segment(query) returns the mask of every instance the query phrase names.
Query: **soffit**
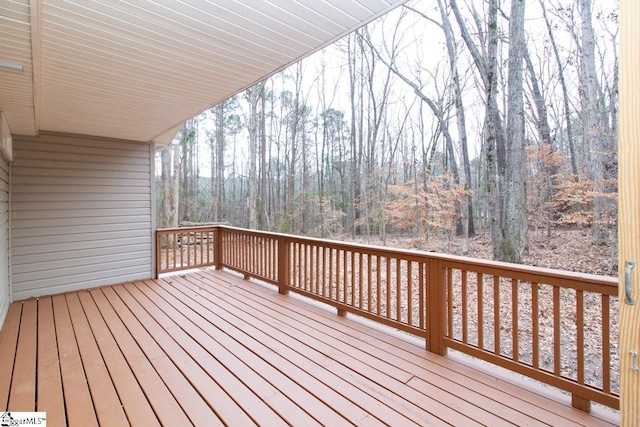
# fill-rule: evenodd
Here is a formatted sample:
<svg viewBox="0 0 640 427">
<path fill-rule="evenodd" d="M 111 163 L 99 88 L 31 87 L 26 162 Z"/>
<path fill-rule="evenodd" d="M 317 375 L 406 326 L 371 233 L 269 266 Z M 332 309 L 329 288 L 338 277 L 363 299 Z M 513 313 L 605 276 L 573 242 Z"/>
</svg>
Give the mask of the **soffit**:
<svg viewBox="0 0 640 427">
<path fill-rule="evenodd" d="M 66 1 L 62 0 L 6 0 L 0 7 L 0 58 L 23 63 L 23 73 L 0 72 L 0 110 L 5 111 L 13 133 L 32 135 L 41 130 L 101 136 L 168 144 L 173 137 L 176 128 L 187 119 L 330 43 L 404 2 L 396 0 L 278 0 L 267 1 L 199 0 L 161 0 L 138 2 L 103 0 Z"/>
</svg>

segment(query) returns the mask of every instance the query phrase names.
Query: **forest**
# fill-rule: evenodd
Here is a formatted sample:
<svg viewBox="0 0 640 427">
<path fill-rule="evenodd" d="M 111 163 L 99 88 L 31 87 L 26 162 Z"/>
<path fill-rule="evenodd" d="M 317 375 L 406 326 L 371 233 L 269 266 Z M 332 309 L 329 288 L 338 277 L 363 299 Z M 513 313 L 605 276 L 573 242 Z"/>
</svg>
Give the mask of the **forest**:
<svg viewBox="0 0 640 427">
<path fill-rule="evenodd" d="M 385 243 L 390 236 L 404 235 L 428 240 L 461 238 L 464 254 L 470 237 L 483 232 L 489 234 L 493 259 L 519 263 L 530 250 L 530 241 L 550 235 L 555 230 L 582 230 L 596 246 L 616 246 L 618 39 L 618 0 L 413 0 L 344 38 L 187 121 L 170 147 L 156 153 L 157 228 L 174 227 L 184 223 L 222 223 L 255 229 L 339 239 L 375 236 Z"/>
</svg>

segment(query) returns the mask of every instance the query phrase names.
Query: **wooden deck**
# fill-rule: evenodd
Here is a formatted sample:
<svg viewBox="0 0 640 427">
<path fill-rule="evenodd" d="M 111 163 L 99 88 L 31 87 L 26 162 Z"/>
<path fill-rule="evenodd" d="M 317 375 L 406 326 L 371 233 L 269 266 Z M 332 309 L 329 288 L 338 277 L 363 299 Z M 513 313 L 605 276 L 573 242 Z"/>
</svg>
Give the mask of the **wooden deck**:
<svg viewBox="0 0 640 427">
<path fill-rule="evenodd" d="M 571 408 L 568 403 L 552 399 L 453 358 L 433 355 L 414 343 L 350 319 L 227 273 L 208 270 L 185 275 L 101 288 L 12 303 L 0 339 L 0 408 L 12 411 L 47 411 L 48 426 L 133 425 L 147 426 L 284 425 L 385 425 L 399 426 L 422 425 L 610 425 L 619 422 L 615 415 L 607 412 L 591 415 Z"/>
</svg>

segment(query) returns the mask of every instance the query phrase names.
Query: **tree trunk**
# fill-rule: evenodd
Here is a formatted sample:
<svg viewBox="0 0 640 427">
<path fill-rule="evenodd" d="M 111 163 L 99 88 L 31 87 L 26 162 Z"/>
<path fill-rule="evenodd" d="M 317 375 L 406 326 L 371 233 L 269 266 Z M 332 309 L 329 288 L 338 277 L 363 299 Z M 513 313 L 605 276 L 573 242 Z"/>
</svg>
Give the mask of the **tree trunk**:
<svg viewBox="0 0 640 427">
<path fill-rule="evenodd" d="M 191 181 L 190 177 L 191 173 L 190 166 L 191 162 L 190 155 L 191 154 L 192 132 L 188 121 L 183 124 L 181 134 L 181 151 L 182 151 L 180 159 L 180 186 L 182 191 L 178 193 L 181 201 L 179 204 L 179 223 L 185 221 L 191 221 L 191 191 L 190 187 Z"/>
<path fill-rule="evenodd" d="M 455 47 L 455 42 L 449 18 L 441 0 L 438 0 L 442 21 L 442 28 L 444 33 L 452 78 L 454 93 L 454 98 L 456 109 L 456 122 L 457 124 L 462 157 L 463 171 L 462 181 L 466 190 L 471 190 L 471 174 L 466 127 L 466 121 L 459 74 L 457 64 L 457 53 Z M 467 216 L 463 230 L 464 245 L 463 252 L 467 252 L 468 237 L 475 235 L 475 231 L 473 213 L 473 205 L 472 196 L 464 196 L 462 205 L 464 210 L 463 217 Z"/>
<path fill-rule="evenodd" d="M 247 96 L 249 104 L 248 130 L 249 136 L 249 161 L 247 202 L 248 227 L 251 229 L 258 229 L 258 215 L 257 204 L 258 189 L 257 166 L 258 130 L 258 102 L 260 98 L 261 86 L 257 85 L 247 90 Z"/>
<path fill-rule="evenodd" d="M 569 98 L 568 91 L 564 74 L 564 70 L 557 45 L 556 44 L 551 25 L 548 19 L 544 2 L 544 0 L 539 0 L 548 33 L 551 45 L 554 53 L 554 57 L 558 68 L 558 74 L 563 95 L 563 103 L 567 132 L 567 141 L 569 146 L 572 171 L 574 175 L 574 179 L 578 181 L 578 171 L 576 155 L 574 145 Z"/>
<path fill-rule="evenodd" d="M 357 138 L 356 91 L 356 52 L 352 45 L 352 37 L 348 36 L 348 64 L 349 74 L 350 96 L 351 116 L 350 131 L 351 149 L 352 157 L 351 164 L 352 184 L 353 192 L 352 199 L 354 223 L 353 232 L 355 236 L 361 234 L 361 227 L 360 223 L 361 211 L 361 173 L 362 151 L 362 138 Z"/>
<path fill-rule="evenodd" d="M 523 63 L 524 51 L 526 47 L 524 33 L 524 20 L 525 0 L 512 0 L 509 24 L 508 93 L 508 110 L 507 133 L 505 186 L 500 191 L 503 195 L 503 217 L 501 230 L 502 240 L 499 249 L 499 259 L 503 261 L 520 263 L 522 245 L 526 240 L 527 227 L 525 185 L 526 169 L 524 143 L 525 134 L 524 123 L 523 81 Z"/>
<path fill-rule="evenodd" d="M 167 227 L 174 228 L 178 226 L 179 198 L 179 187 L 180 165 L 180 145 L 177 144 L 172 146 L 173 170 L 170 187 L 169 208 L 169 213 L 167 217 Z"/>
<path fill-rule="evenodd" d="M 295 90 L 290 120 L 290 157 L 289 168 L 287 178 L 287 198 L 286 219 L 288 222 L 288 231 L 295 233 L 297 228 L 296 216 L 295 189 L 296 167 L 299 129 L 301 110 L 300 99 L 302 71 L 300 63 L 296 65 Z"/>
<path fill-rule="evenodd" d="M 491 233 L 494 259 L 501 260 L 503 250 L 501 249 L 502 243 L 503 198 L 504 170 L 503 160 L 504 144 L 504 136 L 500 118 L 497 100 L 498 92 L 497 86 L 498 80 L 498 44 L 499 40 L 498 31 L 497 12 L 498 8 L 497 0 L 489 0 L 489 14 L 487 58 L 486 92 L 487 98 L 485 124 L 487 135 L 486 147 L 487 187 L 490 215 Z"/>
<path fill-rule="evenodd" d="M 261 109 L 260 110 L 260 196 L 258 201 L 259 203 L 259 226 L 261 230 L 268 230 L 267 203 L 267 149 L 266 126 L 266 104 L 265 83 L 263 83 L 260 98 Z"/>
<path fill-rule="evenodd" d="M 160 206 L 161 220 L 158 225 L 159 228 L 166 228 L 171 227 L 172 223 L 168 220 L 173 217 L 172 212 L 173 205 L 172 200 L 173 195 L 172 190 L 172 176 L 171 171 L 172 165 L 171 161 L 172 147 L 168 147 L 161 151 L 161 182 L 162 194 L 160 198 Z"/>
<path fill-rule="evenodd" d="M 216 107 L 216 166 L 215 207 L 215 213 L 214 217 L 215 221 L 222 221 L 223 217 L 224 185 L 224 160 L 225 138 L 224 126 L 225 124 L 225 101 Z"/>
<path fill-rule="evenodd" d="M 591 0 L 580 0 L 579 6 L 581 19 L 582 46 L 581 51 L 583 95 L 584 99 L 583 105 L 585 109 L 583 113 L 583 141 L 584 151 L 591 156 L 585 164 L 590 166 L 590 177 L 594 185 L 593 190 L 596 194 L 593 203 L 594 214 L 593 237 L 595 244 L 608 244 L 608 230 L 603 222 L 604 218 L 606 199 L 597 194 L 604 192 L 603 152 L 604 148 L 601 133 L 601 125 L 598 115 L 598 85 L 595 58 L 595 38 L 592 25 Z"/>
<path fill-rule="evenodd" d="M 556 149 L 552 143 L 549 121 L 545 102 L 528 49 L 525 48 L 524 55 L 525 62 L 529 73 L 536 111 L 537 119 L 535 124 L 540 138 L 540 143 L 549 148 L 549 153 L 553 153 Z M 542 197 L 544 201 L 549 201 L 553 199 L 555 193 L 556 181 L 556 176 L 558 172 L 558 168 L 552 163 L 550 164 L 549 159 L 544 159 L 543 170 L 546 187 L 543 191 Z M 551 229 L 551 219 L 554 213 L 547 206 L 547 219 L 548 217 L 547 231 L 550 237 Z"/>
</svg>

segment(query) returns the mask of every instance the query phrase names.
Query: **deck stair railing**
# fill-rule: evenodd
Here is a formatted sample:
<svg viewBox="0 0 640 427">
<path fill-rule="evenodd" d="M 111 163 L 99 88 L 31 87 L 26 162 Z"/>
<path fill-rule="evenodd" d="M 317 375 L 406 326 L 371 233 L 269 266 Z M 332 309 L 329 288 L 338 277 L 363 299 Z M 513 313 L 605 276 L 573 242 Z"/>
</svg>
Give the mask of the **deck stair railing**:
<svg viewBox="0 0 640 427">
<path fill-rule="evenodd" d="M 210 266 L 232 270 L 277 286 L 280 293 L 295 292 L 331 305 L 342 315 L 351 312 L 426 339 L 426 349 L 444 355 L 449 347 L 571 393 L 573 406 L 589 412 L 591 400 L 615 408 L 619 407 L 619 383 L 617 349 L 617 278 L 607 277 L 410 250 L 405 250 L 242 229 L 220 225 L 156 230 L 156 274 Z"/>
</svg>

